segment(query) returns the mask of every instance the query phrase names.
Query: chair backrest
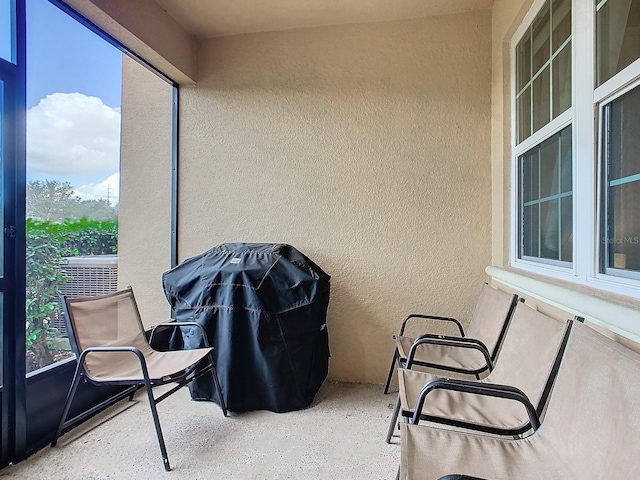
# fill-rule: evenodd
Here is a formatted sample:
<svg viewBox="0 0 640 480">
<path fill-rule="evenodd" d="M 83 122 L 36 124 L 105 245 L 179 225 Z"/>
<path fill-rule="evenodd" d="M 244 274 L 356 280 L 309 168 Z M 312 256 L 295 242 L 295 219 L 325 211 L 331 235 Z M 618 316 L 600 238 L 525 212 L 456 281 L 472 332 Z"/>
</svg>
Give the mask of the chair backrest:
<svg viewBox="0 0 640 480">
<path fill-rule="evenodd" d="M 493 360 L 495 360 L 509 323 L 512 314 L 518 299 L 517 295 L 509 294 L 492 287 L 484 283 L 472 315 L 467 329 L 466 336 L 470 338 L 474 338 L 482 341 L 487 348 Z"/>
<path fill-rule="evenodd" d="M 500 357 L 492 373 L 486 378 L 486 382 L 513 386 L 523 391 L 540 414 L 554 379 L 565 344 L 566 337 L 570 331 L 573 321 L 563 322 L 557 320 L 537 311 L 523 303 L 518 303 L 515 309 L 500 352 Z"/>
<path fill-rule="evenodd" d="M 640 479 L 640 449 L 637 440 L 640 429 L 640 355 L 604 336 L 580 322 L 573 322 L 548 404 L 544 420 L 538 430 L 524 439 L 498 438 L 417 425 L 401 424 L 402 454 L 401 478 L 437 478 L 453 471 L 490 479 L 506 478 L 513 479 Z"/>
<path fill-rule="evenodd" d="M 640 478 L 640 448 L 637 442 L 640 429 L 640 355 L 582 324 L 575 321 L 549 402 L 545 420 L 535 436 L 543 437 L 555 468 L 568 474 L 563 478 Z"/>
<path fill-rule="evenodd" d="M 101 296 L 72 298 L 64 297 L 62 302 L 65 313 L 71 343 L 75 353 L 79 356 L 84 350 L 90 347 L 121 345 L 142 345 L 147 344 L 143 326 L 132 289 L 127 289 L 121 291 Z"/>
</svg>

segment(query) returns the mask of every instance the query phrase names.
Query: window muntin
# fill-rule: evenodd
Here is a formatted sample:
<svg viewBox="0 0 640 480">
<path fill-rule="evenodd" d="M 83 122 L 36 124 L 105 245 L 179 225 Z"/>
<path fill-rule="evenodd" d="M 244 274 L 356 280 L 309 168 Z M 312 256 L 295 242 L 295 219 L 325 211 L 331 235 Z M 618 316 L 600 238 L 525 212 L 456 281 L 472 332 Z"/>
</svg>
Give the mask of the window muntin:
<svg viewBox="0 0 640 480">
<path fill-rule="evenodd" d="M 596 87 L 601 85 L 628 66 L 640 57 L 640 0 L 595 0 L 596 6 L 596 55 L 597 59 L 596 78 Z"/>
<path fill-rule="evenodd" d="M 516 47 L 516 144 L 520 143 L 534 134 L 572 106 L 571 41 L 571 0 L 554 0 L 546 2 Z"/>
<path fill-rule="evenodd" d="M 640 216 L 637 209 L 640 204 L 640 133 L 640 86 L 604 105 L 602 111 L 603 118 L 602 127 L 602 165 L 603 205 L 602 210 L 601 273 L 640 278 Z"/>
<path fill-rule="evenodd" d="M 539 260 L 562 264 L 571 263 L 573 254 L 572 161 L 572 127 L 567 126 L 518 158 L 521 197 L 520 201 L 521 221 L 519 230 L 521 242 L 520 249 L 521 258 Z"/>
</svg>

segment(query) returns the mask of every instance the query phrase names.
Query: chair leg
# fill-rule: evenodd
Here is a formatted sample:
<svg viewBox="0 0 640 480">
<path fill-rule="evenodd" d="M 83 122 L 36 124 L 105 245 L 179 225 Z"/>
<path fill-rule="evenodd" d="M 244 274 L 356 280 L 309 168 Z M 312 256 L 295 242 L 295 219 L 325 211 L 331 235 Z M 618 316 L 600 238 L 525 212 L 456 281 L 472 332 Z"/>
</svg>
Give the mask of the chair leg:
<svg viewBox="0 0 640 480">
<path fill-rule="evenodd" d="M 391 439 L 394 431 L 396 427 L 401 406 L 400 395 L 398 394 L 394 409 L 390 423 L 386 439 L 386 443 L 391 443 Z"/>
<path fill-rule="evenodd" d="M 160 424 L 159 417 L 157 411 L 155 399 L 153 395 L 151 385 L 148 379 L 146 379 L 145 384 L 149 401 L 151 411 L 160 448 L 163 460 L 165 470 L 170 472 L 171 468 L 169 462 L 165 444 Z"/>
<path fill-rule="evenodd" d="M 53 439 L 51 443 L 51 447 L 55 447 L 63 429 L 64 425 L 66 419 L 74 396 L 80 381 L 81 376 L 80 374 L 82 366 L 79 361 L 70 387 L 70 388 L 65 401 L 61 418 L 57 429 L 54 435 Z"/>
<path fill-rule="evenodd" d="M 134 388 L 128 398 L 128 401 L 133 401 L 133 399 L 137 390 L 137 388 L 140 386 L 136 386 L 136 388 Z"/>
<path fill-rule="evenodd" d="M 225 417 L 228 417 L 228 413 L 225 400 L 224 399 L 219 379 L 215 366 L 213 357 L 211 353 L 209 355 L 211 363 L 213 367 L 211 371 L 214 383 L 220 403 L 221 408 Z"/>
<path fill-rule="evenodd" d="M 389 388 L 394 371 L 395 367 L 395 365 L 398 360 L 399 355 L 397 347 L 396 346 L 392 360 L 387 379 L 384 390 L 384 394 L 388 394 L 389 392 Z"/>
</svg>

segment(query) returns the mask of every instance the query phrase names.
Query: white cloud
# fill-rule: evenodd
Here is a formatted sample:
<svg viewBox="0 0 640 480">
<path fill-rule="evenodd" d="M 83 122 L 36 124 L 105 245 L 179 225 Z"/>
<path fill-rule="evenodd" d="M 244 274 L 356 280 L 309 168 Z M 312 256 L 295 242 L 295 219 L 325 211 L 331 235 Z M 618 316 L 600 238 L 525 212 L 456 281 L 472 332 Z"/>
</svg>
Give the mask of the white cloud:
<svg viewBox="0 0 640 480">
<path fill-rule="evenodd" d="M 119 201 L 119 173 L 114 173 L 101 182 L 97 183 L 83 185 L 77 188 L 74 193 L 82 199 L 85 200 L 91 200 L 108 199 L 113 206 L 117 205 Z"/>
<path fill-rule="evenodd" d="M 29 173 L 38 176 L 59 176 L 80 177 L 90 175 L 107 175 L 111 172 L 119 170 L 121 114 L 120 110 L 105 105 L 100 98 L 88 96 L 78 93 L 54 93 L 44 98 L 27 112 L 27 157 Z"/>
</svg>

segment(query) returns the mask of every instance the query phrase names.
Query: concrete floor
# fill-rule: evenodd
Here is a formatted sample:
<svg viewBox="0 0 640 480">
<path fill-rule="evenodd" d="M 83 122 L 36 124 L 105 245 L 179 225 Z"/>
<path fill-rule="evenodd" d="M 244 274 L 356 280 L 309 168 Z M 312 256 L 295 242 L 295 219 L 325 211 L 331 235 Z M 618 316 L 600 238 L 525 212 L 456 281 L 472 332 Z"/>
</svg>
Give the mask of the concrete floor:
<svg viewBox="0 0 640 480">
<path fill-rule="evenodd" d="M 357 479 L 378 480 L 395 478 L 400 456 L 398 438 L 389 446 L 384 440 L 396 394 L 383 395 L 381 385 L 334 383 L 326 382 L 310 407 L 305 410 L 281 414 L 263 411 L 252 412 L 224 417 L 216 403 L 191 401 L 187 389 L 178 392 L 159 404 L 158 409 L 172 470 L 165 473 L 145 393 L 138 392 L 133 402 L 123 401 L 60 438 L 56 448 L 47 447 L 18 464 L 0 470 L 0 478 L 11 478 L 63 480 L 144 479 L 196 480 L 223 479 L 251 480 L 292 479 L 316 480 Z"/>
</svg>

